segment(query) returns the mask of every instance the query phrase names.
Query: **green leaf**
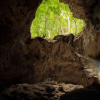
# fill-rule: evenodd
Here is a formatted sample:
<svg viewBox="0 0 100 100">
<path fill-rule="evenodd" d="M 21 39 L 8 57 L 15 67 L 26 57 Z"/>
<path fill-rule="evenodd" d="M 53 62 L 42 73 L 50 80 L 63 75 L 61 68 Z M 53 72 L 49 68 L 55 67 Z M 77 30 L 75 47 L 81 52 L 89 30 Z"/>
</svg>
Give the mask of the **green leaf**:
<svg viewBox="0 0 100 100">
<path fill-rule="evenodd" d="M 43 36 L 43 34 L 47 34 L 48 39 L 49 38 L 53 38 L 54 36 L 59 34 L 59 35 L 63 33 L 64 34 L 73 33 L 75 35 L 77 33 L 81 32 L 82 29 L 84 25 L 84 22 L 82 20 L 75 18 L 73 20 L 73 16 L 72 12 L 70 12 L 69 6 L 66 4 L 59 2 L 59 0 L 43 0 L 41 5 L 38 8 L 35 15 L 35 19 L 33 21 L 31 25 L 30 32 L 31 30 L 31 35 L 32 37 L 39 36 Z M 68 29 L 68 26 L 70 22 L 70 29 Z M 77 32 L 75 32 L 76 30 L 77 27 Z M 69 20 L 68 18 L 69 15 Z"/>
</svg>

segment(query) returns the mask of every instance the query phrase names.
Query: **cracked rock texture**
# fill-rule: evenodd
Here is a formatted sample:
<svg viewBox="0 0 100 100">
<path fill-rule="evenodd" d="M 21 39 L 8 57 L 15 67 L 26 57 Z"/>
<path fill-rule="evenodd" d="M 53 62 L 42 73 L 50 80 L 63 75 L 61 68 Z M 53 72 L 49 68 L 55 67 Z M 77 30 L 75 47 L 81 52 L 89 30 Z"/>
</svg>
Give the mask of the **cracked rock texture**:
<svg viewBox="0 0 100 100">
<path fill-rule="evenodd" d="M 73 12 L 74 17 L 79 18 L 84 20 L 85 24 L 83 29 L 82 32 L 75 36 L 74 41 L 69 40 L 71 39 L 66 40 L 68 36 L 67 35 L 65 40 L 62 40 L 64 39 L 58 41 L 48 40 L 38 37 L 31 39 L 30 28 L 32 22 L 35 17 L 35 13 L 39 5 L 41 4 L 42 0 L 0 0 L 0 54 L 0 89 L 2 89 L 6 86 L 8 86 L 13 84 L 30 83 L 36 83 L 44 81 L 49 78 L 53 80 L 58 82 L 71 83 L 75 84 L 82 85 L 85 87 L 91 85 L 95 83 L 99 83 L 98 76 L 100 76 L 99 74 L 99 70 L 98 68 L 98 73 L 93 73 L 89 70 L 92 64 L 93 68 L 97 68 L 99 66 L 100 56 L 100 38 L 99 40 L 100 34 L 100 26 L 99 28 L 100 20 L 99 11 L 100 5 L 100 1 L 98 0 L 84 0 L 86 1 L 80 0 L 60 0 L 61 2 L 68 3 L 72 12 Z M 74 45 L 69 45 L 69 43 L 71 43 Z"/>
<path fill-rule="evenodd" d="M 26 100 L 58 100 L 56 99 L 60 100 L 60 97 L 66 93 L 80 89 L 81 89 L 84 87 L 80 85 L 66 84 L 62 83 L 58 84 L 57 82 L 53 81 L 46 81 L 41 83 L 35 84 L 25 84 L 27 83 L 13 85 L 10 87 L 6 89 L 2 92 L 1 91 L 0 98 L 2 98 L 2 100 L 9 100 L 7 99 L 12 100 L 23 100 L 21 99 Z"/>
<path fill-rule="evenodd" d="M 85 88 L 84 87 L 80 85 L 76 85 L 70 84 L 60 83 L 58 84 L 57 82 L 53 81 L 44 81 L 46 82 L 42 82 L 37 84 L 28 84 L 26 83 L 13 85 L 8 88 L 7 88 L 3 91 L 0 93 L 0 100 L 90 100 L 88 99 L 95 100 L 100 100 L 100 95 L 99 97 L 100 91 L 100 85 L 96 84 L 89 86 Z"/>
</svg>

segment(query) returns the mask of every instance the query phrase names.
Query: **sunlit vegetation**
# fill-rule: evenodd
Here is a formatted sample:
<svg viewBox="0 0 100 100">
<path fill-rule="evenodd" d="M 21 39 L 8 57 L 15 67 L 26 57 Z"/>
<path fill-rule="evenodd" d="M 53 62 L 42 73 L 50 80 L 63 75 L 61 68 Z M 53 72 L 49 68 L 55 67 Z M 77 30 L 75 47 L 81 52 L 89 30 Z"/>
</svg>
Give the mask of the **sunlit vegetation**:
<svg viewBox="0 0 100 100">
<path fill-rule="evenodd" d="M 46 38 L 53 38 L 54 36 L 63 34 L 64 35 L 71 33 L 75 34 L 74 35 L 80 32 L 81 32 L 82 29 L 84 25 L 84 22 L 81 20 L 73 17 L 72 11 L 71 13 L 69 8 L 70 7 L 66 4 L 59 2 L 59 0 L 43 0 L 41 5 L 38 8 L 35 15 L 35 18 L 32 23 L 31 28 L 31 36 L 34 37 L 39 36 L 41 37 L 46 34 Z"/>
</svg>

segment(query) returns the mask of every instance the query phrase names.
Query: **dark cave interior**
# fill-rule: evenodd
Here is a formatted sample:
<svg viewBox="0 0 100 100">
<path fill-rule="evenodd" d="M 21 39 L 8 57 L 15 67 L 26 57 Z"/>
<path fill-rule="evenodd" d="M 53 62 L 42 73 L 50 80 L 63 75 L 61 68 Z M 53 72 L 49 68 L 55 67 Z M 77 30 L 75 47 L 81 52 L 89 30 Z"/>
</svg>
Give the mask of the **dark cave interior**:
<svg viewBox="0 0 100 100">
<path fill-rule="evenodd" d="M 74 17 L 81 19 L 86 23 L 81 33 L 77 34 L 74 39 L 69 35 L 59 40 L 53 41 L 48 41 L 40 37 L 37 37 L 31 40 L 30 27 L 32 22 L 35 17 L 36 11 L 40 4 L 41 4 L 42 0 L 0 0 L 0 100 L 57 100 L 90 100 L 88 99 L 95 100 L 100 100 L 100 87 L 99 83 L 100 75 L 99 67 L 100 63 L 100 38 L 99 40 L 100 34 L 100 15 L 99 17 L 100 12 L 99 7 L 100 9 L 100 1 L 98 0 L 59 0 L 59 1 L 69 5 Z"/>
</svg>

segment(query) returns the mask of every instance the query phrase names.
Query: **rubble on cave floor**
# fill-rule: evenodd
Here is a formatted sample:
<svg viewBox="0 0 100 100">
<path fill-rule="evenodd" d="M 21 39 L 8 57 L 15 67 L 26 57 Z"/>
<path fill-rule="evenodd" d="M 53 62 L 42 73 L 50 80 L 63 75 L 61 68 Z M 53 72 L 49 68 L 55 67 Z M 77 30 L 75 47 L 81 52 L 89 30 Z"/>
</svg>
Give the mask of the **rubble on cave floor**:
<svg viewBox="0 0 100 100">
<path fill-rule="evenodd" d="M 0 100 L 100 100 L 100 85 L 98 84 L 94 84 L 90 86 L 86 87 L 84 87 L 81 85 L 68 84 L 62 83 L 58 83 L 54 81 L 49 80 L 45 80 L 47 81 L 36 84 L 28 84 L 26 83 L 13 85 L 8 88 L 7 88 L 0 93 Z"/>
<path fill-rule="evenodd" d="M 45 80 L 47 81 L 36 84 L 28 84 L 26 83 L 13 85 L 6 89 L 1 93 L 2 100 L 60 100 L 60 97 L 66 93 L 69 92 L 73 91 L 77 89 L 83 88 L 84 87 L 80 85 L 76 85 L 70 84 L 60 83 L 58 84 L 57 82 L 53 81 Z"/>
</svg>

